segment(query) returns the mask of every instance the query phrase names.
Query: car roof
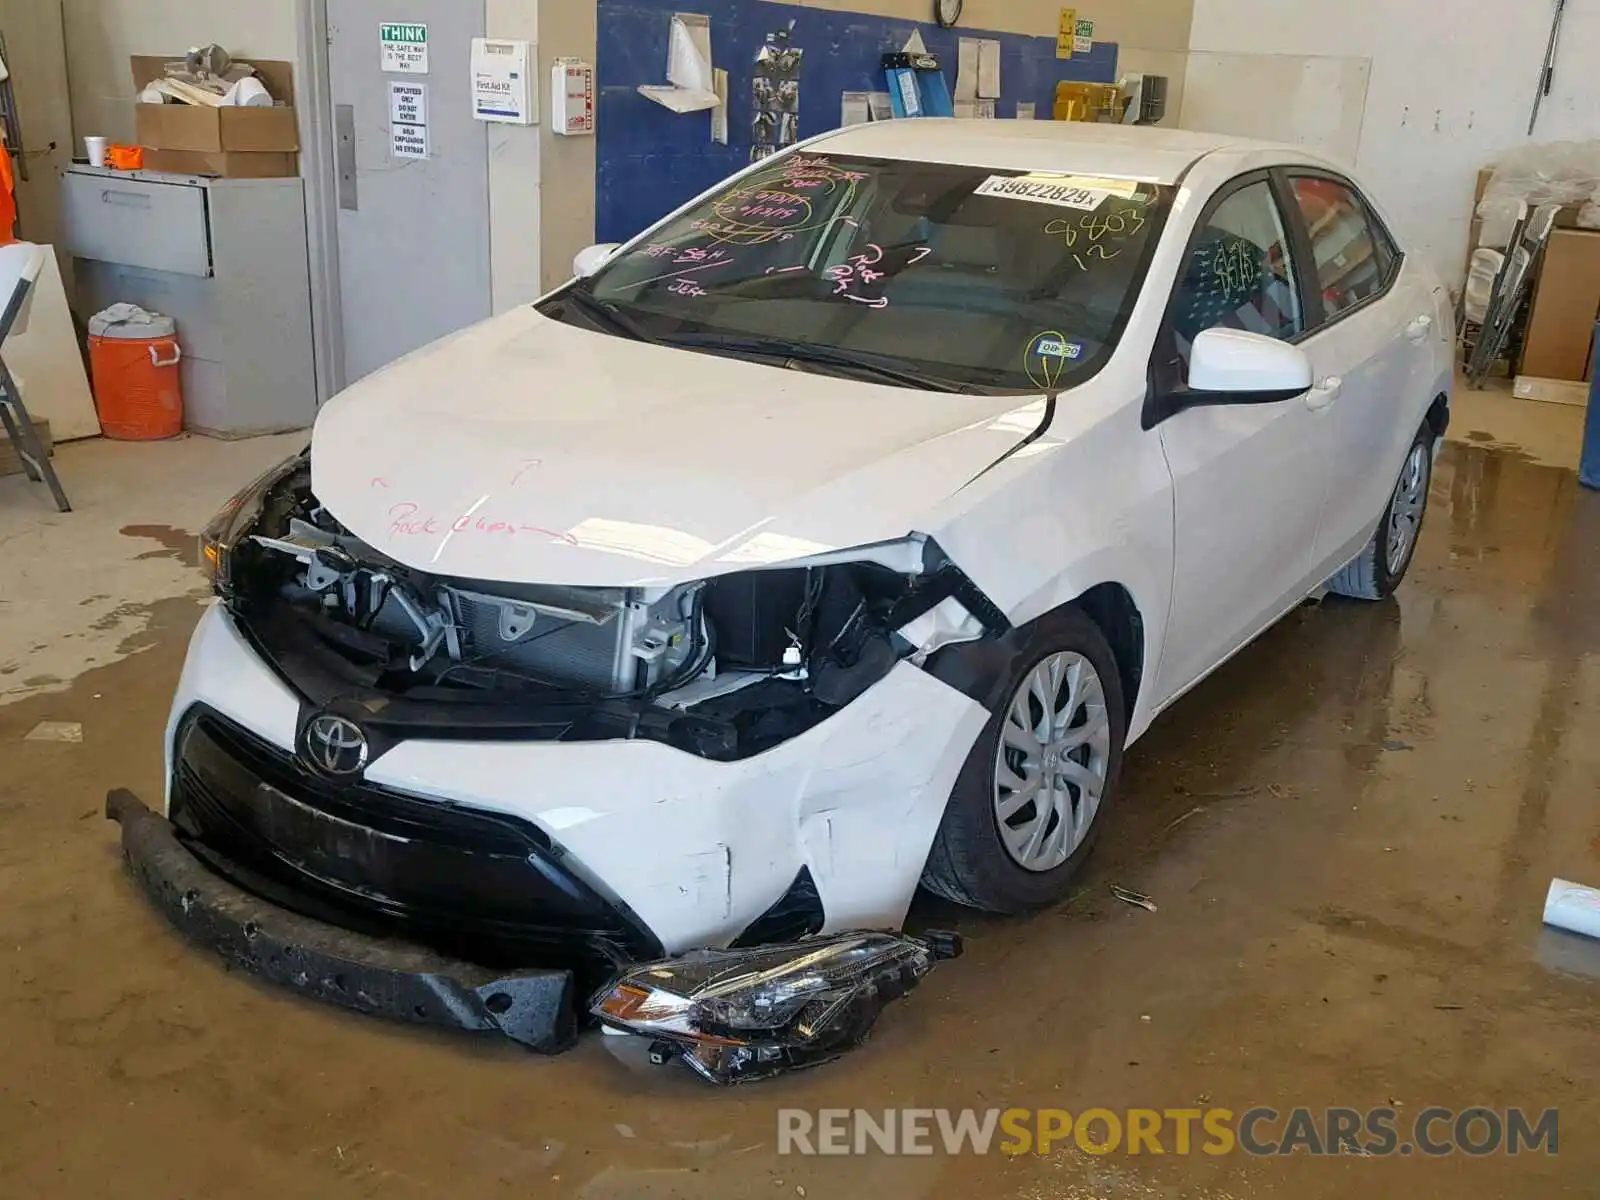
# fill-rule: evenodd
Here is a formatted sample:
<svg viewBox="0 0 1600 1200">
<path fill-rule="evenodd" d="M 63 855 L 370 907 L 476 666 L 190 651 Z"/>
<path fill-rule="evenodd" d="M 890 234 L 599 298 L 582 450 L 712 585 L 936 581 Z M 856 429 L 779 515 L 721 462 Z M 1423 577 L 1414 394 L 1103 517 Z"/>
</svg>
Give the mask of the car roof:
<svg viewBox="0 0 1600 1200">
<path fill-rule="evenodd" d="M 849 127 L 813 140 L 801 148 L 833 153 L 1015 170 L 1107 176 L 1173 184 L 1200 159 L 1219 150 L 1275 152 L 1285 162 L 1316 160 L 1295 148 L 1226 135 L 1152 127 L 1080 122 L 924 118 L 871 123 Z"/>
</svg>

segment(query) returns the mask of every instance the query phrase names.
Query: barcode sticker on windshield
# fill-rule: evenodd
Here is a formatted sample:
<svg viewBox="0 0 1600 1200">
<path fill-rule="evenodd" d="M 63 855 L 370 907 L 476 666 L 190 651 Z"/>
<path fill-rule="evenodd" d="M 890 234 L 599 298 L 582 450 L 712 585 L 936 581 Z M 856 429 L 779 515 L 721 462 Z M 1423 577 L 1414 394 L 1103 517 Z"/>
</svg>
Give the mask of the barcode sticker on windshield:
<svg viewBox="0 0 1600 1200">
<path fill-rule="evenodd" d="M 991 176 L 974 190 L 973 194 L 1009 198 L 1082 210 L 1093 210 L 1114 193 L 1106 189 L 1077 186 L 1067 183 L 1046 182 L 1024 177 Z"/>
</svg>

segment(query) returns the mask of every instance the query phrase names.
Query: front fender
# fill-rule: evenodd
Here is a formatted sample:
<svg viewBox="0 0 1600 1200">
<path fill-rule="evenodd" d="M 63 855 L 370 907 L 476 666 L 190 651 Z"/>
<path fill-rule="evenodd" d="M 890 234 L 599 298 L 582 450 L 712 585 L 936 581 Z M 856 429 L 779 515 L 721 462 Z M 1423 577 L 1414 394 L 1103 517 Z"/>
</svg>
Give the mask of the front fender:
<svg viewBox="0 0 1600 1200">
<path fill-rule="evenodd" d="M 964 488 L 942 511 L 933 535 L 947 554 L 1017 626 L 1026 626 L 1104 583 L 1121 584 L 1134 599 L 1144 632 L 1144 678 L 1155 678 L 1170 613 L 1175 546 L 1171 475 L 1157 434 L 1140 428 L 1138 400 L 1096 402 L 1088 393 L 1106 394 L 1094 386 L 1061 397 L 1051 430 Z M 1130 742 L 1150 724 L 1152 696 L 1141 692 L 1130 721 Z M 1002 641 L 973 661 L 988 663 L 985 676 L 1009 653 Z"/>
</svg>

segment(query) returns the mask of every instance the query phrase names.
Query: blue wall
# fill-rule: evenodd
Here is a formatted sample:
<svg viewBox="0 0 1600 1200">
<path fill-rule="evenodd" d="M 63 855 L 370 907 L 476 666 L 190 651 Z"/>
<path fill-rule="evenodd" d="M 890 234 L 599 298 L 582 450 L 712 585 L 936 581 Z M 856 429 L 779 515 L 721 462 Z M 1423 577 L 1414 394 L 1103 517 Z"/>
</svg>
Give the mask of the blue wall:
<svg viewBox="0 0 1600 1200">
<path fill-rule="evenodd" d="M 753 60 L 769 34 L 795 22 L 790 44 L 805 50 L 801 76 L 800 137 L 807 138 L 838 127 L 842 91 L 887 91 L 880 60 L 885 52 L 899 51 L 918 27 L 930 51 L 940 56 L 953 91 L 959 37 L 988 37 L 1002 42 L 1002 96 L 997 111 L 1009 119 L 1018 101 L 1035 102 L 1042 117 L 1052 112 L 1057 81 L 1110 82 L 1116 78 L 1117 47 L 1097 42 L 1091 55 L 1058 61 L 1054 37 L 1028 37 L 971 29 L 942 30 L 933 24 L 743 0 L 599 0 L 597 148 L 597 234 L 600 241 L 623 241 L 750 162 Z M 730 146 L 710 142 L 710 114 L 677 115 L 637 94 L 639 84 L 664 84 L 671 15 L 677 11 L 704 13 L 711 18 L 714 65 L 730 71 Z"/>
</svg>

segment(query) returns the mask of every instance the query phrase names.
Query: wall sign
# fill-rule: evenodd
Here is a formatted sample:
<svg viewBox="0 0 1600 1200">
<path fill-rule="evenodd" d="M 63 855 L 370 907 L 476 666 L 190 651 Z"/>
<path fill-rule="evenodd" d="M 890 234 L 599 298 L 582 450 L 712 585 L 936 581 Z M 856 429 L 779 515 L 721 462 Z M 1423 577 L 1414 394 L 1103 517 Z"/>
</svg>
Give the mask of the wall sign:
<svg viewBox="0 0 1600 1200">
<path fill-rule="evenodd" d="M 427 84 L 390 81 L 391 103 L 391 123 L 396 124 L 424 126 L 428 125 L 427 106 Z"/>
<path fill-rule="evenodd" d="M 396 124 L 391 124 L 392 136 L 391 152 L 394 159 L 426 160 L 429 156 L 428 126 Z"/>
<path fill-rule="evenodd" d="M 1074 50 L 1077 27 L 1077 9 L 1064 7 L 1060 11 L 1056 56 L 1058 60 L 1070 60 Z"/>
<path fill-rule="evenodd" d="M 554 63 L 552 79 L 552 102 L 554 110 L 549 121 L 555 133 L 565 136 L 580 136 L 593 134 L 595 130 L 594 98 L 594 72 L 592 66 L 578 59 L 562 58 Z"/>
<path fill-rule="evenodd" d="M 471 62 L 473 117 L 482 121 L 527 125 L 534 123 L 533 96 L 529 71 L 531 42 L 520 40 L 474 38 L 472 46 Z"/>
<path fill-rule="evenodd" d="M 1092 20 L 1079 19 L 1076 23 L 1074 42 L 1074 53 L 1078 55 L 1087 55 L 1093 52 L 1094 32 L 1095 25 Z"/>
<path fill-rule="evenodd" d="M 385 23 L 380 25 L 382 70 L 387 73 L 414 74 L 429 74 L 428 26 L 424 24 Z"/>
<path fill-rule="evenodd" d="M 421 160 L 429 157 L 427 85 L 422 83 L 390 81 L 391 153 L 395 159 Z"/>
</svg>

